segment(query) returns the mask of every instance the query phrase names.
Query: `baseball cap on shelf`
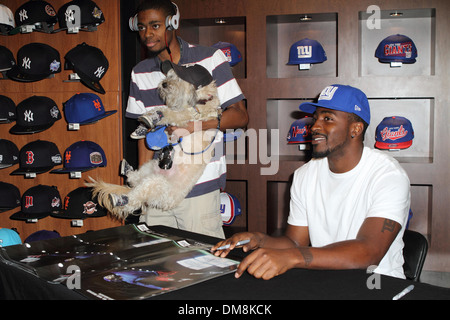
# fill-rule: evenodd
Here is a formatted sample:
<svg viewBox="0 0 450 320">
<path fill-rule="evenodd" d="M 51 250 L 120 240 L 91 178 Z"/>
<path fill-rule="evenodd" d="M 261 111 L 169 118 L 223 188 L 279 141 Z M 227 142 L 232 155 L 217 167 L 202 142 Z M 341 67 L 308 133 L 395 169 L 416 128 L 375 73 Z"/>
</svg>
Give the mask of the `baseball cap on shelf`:
<svg viewBox="0 0 450 320">
<path fill-rule="evenodd" d="M 162 61 L 161 68 L 162 72 L 166 75 L 172 68 L 176 74 L 182 79 L 194 85 L 197 89 L 209 85 L 213 80 L 212 76 L 207 69 L 202 66 L 198 64 L 189 65 L 181 66 L 175 64 L 168 60 Z"/>
<path fill-rule="evenodd" d="M 33 221 L 47 217 L 52 213 L 60 211 L 62 208 L 62 201 L 58 189 L 54 186 L 43 185 L 38 185 L 30 188 L 22 194 L 21 210 L 10 216 L 10 219 L 14 220 Z"/>
<path fill-rule="evenodd" d="M 408 37 L 404 35 L 399 34 L 395 34 L 387 37 L 380 42 L 375 52 L 375 57 L 377 57 L 381 63 L 399 62 L 407 64 L 415 63 L 417 56 L 417 49 L 413 41 Z"/>
<path fill-rule="evenodd" d="M 94 169 L 98 167 L 105 167 L 107 164 L 106 156 L 102 148 L 97 144 L 91 141 L 82 140 L 74 143 L 65 150 L 64 157 L 64 168 L 56 169 L 51 171 L 51 173 L 61 173 L 82 172 Z"/>
<path fill-rule="evenodd" d="M 79 77 L 82 83 L 96 92 L 104 94 L 106 92 L 100 83 L 100 81 L 107 71 L 109 67 L 109 63 L 102 51 L 98 48 L 89 45 L 85 43 L 82 43 L 73 48 L 65 55 L 66 65 L 66 69 L 72 69 Z"/>
<path fill-rule="evenodd" d="M 103 13 L 96 3 L 90 0 L 74 0 L 65 4 L 59 9 L 57 14 L 59 25 L 59 29 L 55 30 L 55 32 L 66 30 L 70 33 L 76 33 L 81 30 L 84 31 L 93 31 L 97 30 L 97 26 L 104 22 L 105 20 Z"/>
<path fill-rule="evenodd" d="M 12 141 L 4 139 L 0 139 L 0 169 L 10 167 L 18 163 L 19 161 L 19 151 L 17 146 Z"/>
<path fill-rule="evenodd" d="M 0 228 L 0 247 L 6 247 L 8 246 L 22 244 L 22 240 L 17 232 L 11 229 L 5 228 Z"/>
<path fill-rule="evenodd" d="M 3 46 L 0 45 L 0 72 L 4 75 L 4 79 L 6 75 L 6 71 L 10 70 L 12 68 L 16 65 L 16 62 L 13 54 L 7 47 Z"/>
<path fill-rule="evenodd" d="M 13 134 L 30 134 L 44 131 L 52 127 L 55 122 L 61 118 L 61 114 L 55 102 L 50 98 L 43 96 L 33 96 L 24 100 L 18 104 L 16 109 L 17 115 L 16 124 L 8 131 Z"/>
<path fill-rule="evenodd" d="M 54 166 L 62 164 L 62 158 L 60 153 L 56 145 L 52 142 L 47 141 L 43 140 L 37 140 L 32 142 L 31 142 L 22 147 L 19 153 L 19 168 L 12 172 L 11 175 L 18 175 L 37 174 L 46 172 L 52 169 Z"/>
<path fill-rule="evenodd" d="M 38 231 L 37 231 L 28 236 L 24 241 L 24 243 L 29 243 L 37 241 L 47 240 L 59 238 L 61 237 L 59 233 L 57 231 L 53 230 L 54 231 L 46 230 L 40 230 Z"/>
<path fill-rule="evenodd" d="M 288 144 L 296 144 L 307 143 L 311 142 L 311 131 L 310 129 L 315 120 L 311 117 L 304 117 L 293 122 L 290 127 L 287 137 Z"/>
<path fill-rule="evenodd" d="M 225 55 L 231 67 L 235 66 L 237 64 L 241 61 L 242 61 L 242 56 L 240 52 L 234 44 L 227 42 L 222 42 L 220 41 L 215 44 L 211 47 L 216 48 L 221 50 Z"/>
<path fill-rule="evenodd" d="M 299 109 L 305 112 L 313 114 L 317 107 L 321 107 L 344 112 L 356 114 L 357 115 L 368 124 L 370 124 L 370 106 L 366 95 L 359 89 L 346 85 L 334 84 L 323 89 L 316 103 L 308 102 L 302 103 L 299 107 Z"/>
<path fill-rule="evenodd" d="M 39 0 L 30 0 L 22 5 L 16 10 L 15 15 L 16 28 L 10 31 L 10 34 L 15 34 L 19 32 L 23 33 L 27 33 L 37 31 L 48 33 L 52 33 L 54 26 L 57 22 L 56 12 L 53 6 L 49 3 L 45 1 Z"/>
<path fill-rule="evenodd" d="M 414 131 L 411 122 L 407 118 L 399 116 L 393 116 L 389 117 L 385 117 L 376 128 L 376 132 L 375 141 L 376 139 L 375 147 L 379 149 L 393 149 L 391 150 L 404 149 L 409 148 L 412 144 L 414 137 Z"/>
<path fill-rule="evenodd" d="M 47 78 L 52 75 L 61 72 L 61 68 L 60 55 L 58 51 L 49 45 L 42 43 L 30 43 L 23 46 L 18 50 L 17 57 L 18 63 L 6 72 L 8 78 L 22 82 L 32 82 L 41 80 Z"/>
<path fill-rule="evenodd" d="M 9 33 L 15 26 L 14 16 L 11 10 L 6 6 L 2 4 L 0 4 L 0 34 L 4 35 L 8 35 Z"/>
<path fill-rule="evenodd" d="M 82 125 L 94 123 L 101 119 L 111 115 L 117 112 L 117 110 L 105 111 L 105 109 L 101 99 L 99 96 L 93 93 L 78 93 L 73 96 L 66 102 L 64 104 L 63 110 L 65 115 L 66 121 L 70 124 L 78 124 Z"/>
<path fill-rule="evenodd" d="M 16 106 L 13 100 L 10 98 L 6 96 L 2 95 L 0 95 L 0 124 L 9 123 L 10 123 L 16 120 Z"/>
<path fill-rule="evenodd" d="M 236 217 L 236 216 L 241 215 L 241 206 L 239 201 L 235 196 L 230 194 L 226 192 L 221 192 L 220 195 L 220 211 L 223 223 L 223 225 L 231 225 L 234 221 Z"/>
<path fill-rule="evenodd" d="M 289 52 L 289 60 L 287 64 L 291 65 L 312 64 L 321 63 L 327 60 L 327 57 L 325 51 L 320 43 L 316 40 L 305 38 L 298 41 L 291 45 Z"/>
<path fill-rule="evenodd" d="M 19 189 L 14 185 L 9 183 L 4 182 L 0 182 L 0 212 L 2 212 L 10 210 L 15 208 L 21 205 L 21 198 Z"/>
<path fill-rule="evenodd" d="M 84 187 L 80 187 L 74 190 L 73 190 L 65 197 L 63 206 L 63 210 L 57 213 L 51 214 L 51 216 L 57 218 L 82 220 L 87 218 L 102 217 L 107 215 L 107 211 L 102 207 L 100 206 L 96 197 L 93 197 L 92 188 Z"/>
</svg>

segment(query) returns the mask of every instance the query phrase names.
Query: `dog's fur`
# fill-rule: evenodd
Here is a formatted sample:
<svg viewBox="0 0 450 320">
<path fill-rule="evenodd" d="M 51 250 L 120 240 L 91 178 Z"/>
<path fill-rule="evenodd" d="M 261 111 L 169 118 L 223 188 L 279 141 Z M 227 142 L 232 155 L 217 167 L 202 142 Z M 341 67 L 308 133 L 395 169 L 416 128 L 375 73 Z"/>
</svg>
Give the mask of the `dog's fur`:
<svg viewBox="0 0 450 320">
<path fill-rule="evenodd" d="M 211 145 L 218 130 L 209 130 L 205 131 L 198 131 L 183 137 L 181 143 L 174 145 L 173 154 L 173 164 L 170 170 L 159 169 L 158 160 L 154 159 L 147 162 L 138 169 L 127 173 L 127 185 L 117 185 L 95 180 L 90 177 L 92 183 L 86 183 L 86 185 L 93 188 L 93 194 L 98 197 L 99 204 L 104 207 L 116 217 L 123 219 L 140 209 L 145 213 L 145 206 L 167 210 L 177 206 L 191 190 L 202 174 L 206 165 L 213 155 L 214 149 Z M 155 107 L 145 114 L 147 118 L 158 119 L 154 126 L 161 125 L 183 127 L 189 122 L 195 120 L 203 121 L 213 119 L 217 119 L 221 112 L 220 104 L 217 93 L 217 89 L 214 81 L 208 85 L 197 89 L 191 84 L 178 77 L 174 71 L 170 70 L 165 79 L 157 86 L 160 94 L 167 106 Z M 111 194 L 120 195 L 127 195 L 128 203 L 122 206 L 114 206 L 111 200 Z"/>
</svg>

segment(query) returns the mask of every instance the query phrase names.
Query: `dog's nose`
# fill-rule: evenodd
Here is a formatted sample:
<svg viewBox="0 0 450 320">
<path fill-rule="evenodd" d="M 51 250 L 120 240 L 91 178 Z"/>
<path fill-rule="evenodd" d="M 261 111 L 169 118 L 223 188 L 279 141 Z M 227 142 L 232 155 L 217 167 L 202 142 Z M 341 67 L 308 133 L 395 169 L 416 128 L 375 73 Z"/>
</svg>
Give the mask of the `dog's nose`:
<svg viewBox="0 0 450 320">
<path fill-rule="evenodd" d="M 167 88 L 167 82 L 163 82 L 162 85 L 163 88 Z"/>
</svg>

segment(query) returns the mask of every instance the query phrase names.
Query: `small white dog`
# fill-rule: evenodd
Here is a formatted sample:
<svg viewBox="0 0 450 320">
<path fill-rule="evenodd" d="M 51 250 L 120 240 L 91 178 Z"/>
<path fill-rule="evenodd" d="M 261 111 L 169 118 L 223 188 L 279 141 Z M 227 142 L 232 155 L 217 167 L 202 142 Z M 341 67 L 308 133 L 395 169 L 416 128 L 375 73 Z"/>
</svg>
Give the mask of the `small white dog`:
<svg viewBox="0 0 450 320">
<path fill-rule="evenodd" d="M 85 184 L 93 189 L 93 194 L 97 197 L 100 204 L 117 217 L 124 219 L 130 214 L 147 206 L 166 210 L 176 207 L 186 196 L 191 190 L 202 174 L 206 165 L 214 154 L 213 142 L 218 132 L 218 130 L 197 131 L 183 137 L 179 143 L 171 144 L 162 149 L 160 159 L 154 159 L 147 162 L 137 170 L 131 170 L 125 173 L 127 177 L 127 185 L 117 185 L 95 180 L 90 177 L 91 183 Z M 220 119 L 221 111 L 215 83 L 209 72 L 200 65 L 182 66 L 175 65 L 168 61 L 162 63 L 162 71 L 166 74 L 166 78 L 159 84 L 158 88 L 161 98 L 166 102 L 165 106 L 155 107 L 140 117 L 139 121 L 151 129 L 161 125 L 183 127 L 189 122 L 195 120 L 201 120 Z"/>
</svg>

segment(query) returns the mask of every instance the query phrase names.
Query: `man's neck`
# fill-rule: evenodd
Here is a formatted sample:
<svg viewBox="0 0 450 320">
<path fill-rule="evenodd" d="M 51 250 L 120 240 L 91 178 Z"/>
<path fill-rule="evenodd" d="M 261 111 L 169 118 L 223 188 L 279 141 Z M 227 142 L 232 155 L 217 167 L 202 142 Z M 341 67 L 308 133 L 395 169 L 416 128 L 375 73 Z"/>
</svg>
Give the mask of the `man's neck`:
<svg viewBox="0 0 450 320">
<path fill-rule="evenodd" d="M 344 173 L 349 171 L 356 167 L 360 161 L 363 153 L 364 146 L 362 143 L 358 146 L 354 146 L 351 151 L 343 152 L 340 154 L 331 156 L 328 156 L 328 165 L 330 170 L 334 173 Z"/>
</svg>

